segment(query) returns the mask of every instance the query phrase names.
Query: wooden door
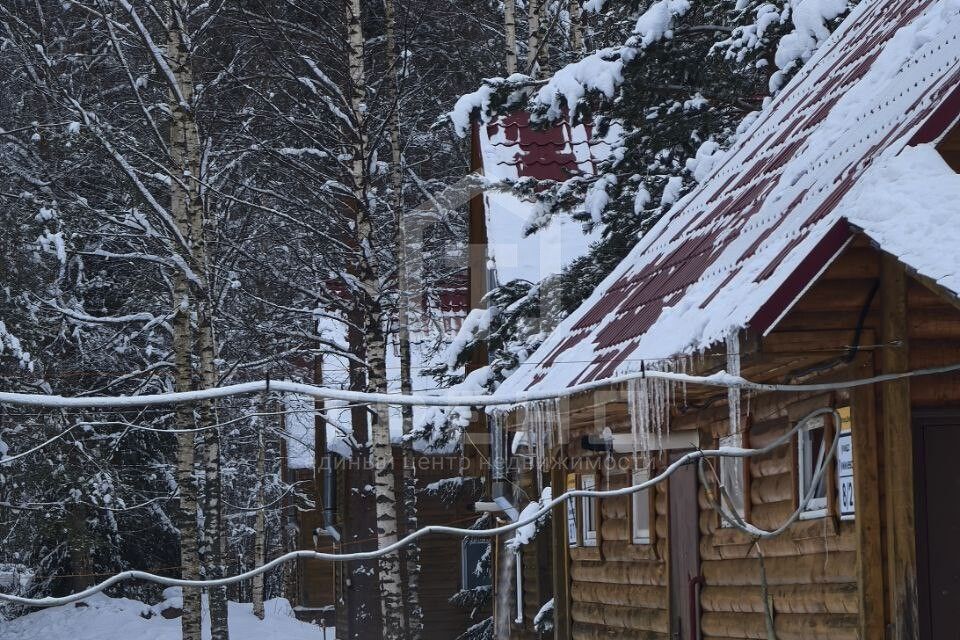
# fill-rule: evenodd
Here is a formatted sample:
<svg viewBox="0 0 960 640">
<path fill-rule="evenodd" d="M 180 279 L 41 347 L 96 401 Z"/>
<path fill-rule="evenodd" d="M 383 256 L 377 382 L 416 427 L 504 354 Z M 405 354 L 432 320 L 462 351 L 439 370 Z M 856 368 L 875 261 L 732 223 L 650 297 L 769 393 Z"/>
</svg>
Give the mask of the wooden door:
<svg viewBox="0 0 960 640">
<path fill-rule="evenodd" d="M 960 627 L 960 548 L 957 543 L 960 538 L 960 467 L 957 462 L 957 453 L 960 449 L 960 415 L 918 417 L 915 426 L 916 519 L 920 640 L 957 640 Z"/>
<path fill-rule="evenodd" d="M 698 485 L 695 465 L 687 465 L 678 470 L 670 479 L 668 487 L 669 507 L 669 540 L 671 637 L 675 640 L 696 640 L 698 636 L 699 619 L 696 611 L 695 586 L 695 579 L 700 575 L 699 560 L 699 540 Z M 673 460 L 681 454 L 674 454 Z"/>
</svg>

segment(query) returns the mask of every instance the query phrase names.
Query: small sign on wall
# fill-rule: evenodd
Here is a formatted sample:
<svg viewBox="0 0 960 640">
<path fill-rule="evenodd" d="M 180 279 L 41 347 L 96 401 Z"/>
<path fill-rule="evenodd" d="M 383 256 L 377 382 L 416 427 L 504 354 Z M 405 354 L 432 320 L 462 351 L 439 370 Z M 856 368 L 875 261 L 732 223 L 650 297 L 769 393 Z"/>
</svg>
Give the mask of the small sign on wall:
<svg viewBox="0 0 960 640">
<path fill-rule="evenodd" d="M 855 516 L 854 479 L 853 456 L 853 447 L 851 426 L 850 407 L 841 407 L 836 410 L 842 419 L 839 427 L 837 456 L 837 482 L 839 514 L 842 520 L 852 520 Z"/>
<path fill-rule="evenodd" d="M 576 504 L 574 500 L 566 500 L 566 506 L 568 537 L 568 544 L 572 547 L 578 546 L 578 536 L 576 512 Z M 567 474 L 567 491 L 572 491 L 577 489 L 576 474 Z"/>
</svg>

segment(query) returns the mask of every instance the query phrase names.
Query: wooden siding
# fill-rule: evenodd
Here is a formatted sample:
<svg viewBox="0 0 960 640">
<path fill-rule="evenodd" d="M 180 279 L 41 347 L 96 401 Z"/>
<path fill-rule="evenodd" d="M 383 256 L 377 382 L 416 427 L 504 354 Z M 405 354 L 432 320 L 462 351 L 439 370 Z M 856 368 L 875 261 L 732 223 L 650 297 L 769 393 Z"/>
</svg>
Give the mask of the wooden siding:
<svg viewBox="0 0 960 640">
<path fill-rule="evenodd" d="M 909 581 L 916 580 L 916 565 L 894 549 L 914 544 L 912 501 L 910 414 L 918 410 L 960 408 L 960 373 L 827 393 L 744 393 L 742 418 L 747 446 L 762 447 L 774 441 L 810 411 L 825 407 L 851 407 L 857 512 L 854 520 L 842 520 L 837 513 L 835 461 L 828 471 L 828 515 L 794 523 L 780 537 L 758 543 L 736 529 L 721 527 L 707 487 L 700 487 L 698 495 L 701 572 L 704 579 L 699 598 L 702 640 L 767 639 L 759 553 L 763 553 L 768 595 L 778 640 L 861 639 L 881 637 L 887 629 L 899 629 L 903 638 L 915 624 Z M 763 336 L 744 332 L 742 374 L 751 380 L 785 383 L 824 382 L 868 377 L 886 371 L 914 369 L 960 363 L 960 308 L 958 300 L 888 259 L 881 269 L 882 254 L 860 235 L 791 308 L 773 332 Z M 580 640 L 628 638 L 668 638 L 670 616 L 667 570 L 669 554 L 666 486 L 661 483 L 655 494 L 655 543 L 650 546 L 631 544 L 628 498 L 602 500 L 598 547 L 569 549 L 571 637 Z M 797 445 L 795 438 L 775 451 L 749 461 L 747 467 L 748 519 L 763 529 L 779 527 L 799 505 Z M 571 398 L 562 403 L 571 468 L 585 470 L 598 454 L 582 448 L 580 438 L 610 428 L 616 433 L 629 432 L 625 389 L 621 386 Z M 690 430 L 705 447 L 730 428 L 725 392 L 691 387 L 674 408 L 671 430 Z M 709 374 L 726 367 L 723 352 L 713 351 L 694 363 L 695 374 Z M 628 476 L 622 472 L 599 482 L 604 487 L 625 486 Z M 896 475 L 898 497 L 891 496 L 891 475 Z M 896 312 L 891 295 L 899 296 L 901 308 Z"/>
<path fill-rule="evenodd" d="M 714 498 L 709 488 L 701 487 L 699 492 L 702 571 L 705 581 L 701 594 L 701 627 L 704 640 L 767 638 L 759 554 L 764 555 L 769 598 L 770 596 L 778 640 L 857 639 L 858 611 L 855 523 L 851 521 L 840 522 L 834 515 L 794 523 L 781 536 L 754 544 L 750 537 L 737 529 L 722 527 L 712 506 Z M 749 489 L 750 519 L 758 528 L 771 529 L 779 526 L 796 510 L 798 487 L 795 446 L 787 444 L 771 453 L 751 460 Z M 800 397 L 790 403 L 766 402 L 759 398 L 752 406 L 757 419 L 746 433 L 752 447 L 765 447 L 788 431 L 797 419 L 814 408 L 834 405 L 846 401 L 830 394 Z M 727 432 L 728 421 L 722 419 L 711 423 L 716 435 Z"/>
<path fill-rule="evenodd" d="M 665 485 L 659 485 L 655 493 L 656 533 L 654 544 L 632 544 L 631 537 L 629 498 L 624 497 L 600 500 L 600 526 L 598 547 L 578 547 L 570 549 L 572 637 L 576 640 L 591 640 L 603 638 L 667 639 L 669 631 L 666 552 L 667 510 L 667 497 Z M 603 488 L 618 488 L 628 485 L 629 475 L 624 473 L 604 477 Z"/>
</svg>

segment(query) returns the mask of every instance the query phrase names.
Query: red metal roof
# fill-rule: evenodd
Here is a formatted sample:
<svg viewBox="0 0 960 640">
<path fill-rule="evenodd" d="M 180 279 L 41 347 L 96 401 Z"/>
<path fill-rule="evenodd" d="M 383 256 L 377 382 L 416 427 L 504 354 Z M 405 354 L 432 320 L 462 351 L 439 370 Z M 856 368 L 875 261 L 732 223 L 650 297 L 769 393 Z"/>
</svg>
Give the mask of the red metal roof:
<svg viewBox="0 0 960 640">
<path fill-rule="evenodd" d="M 591 150 L 592 127 L 588 124 L 572 125 L 565 119 L 551 126 L 538 126 L 530 122 L 530 114 L 524 111 L 515 111 L 485 126 L 487 144 L 494 153 L 483 154 L 484 170 L 488 175 L 498 176 L 515 173 L 518 178 L 530 177 L 540 180 L 563 181 L 582 171 L 592 172 L 595 158 Z"/>
</svg>

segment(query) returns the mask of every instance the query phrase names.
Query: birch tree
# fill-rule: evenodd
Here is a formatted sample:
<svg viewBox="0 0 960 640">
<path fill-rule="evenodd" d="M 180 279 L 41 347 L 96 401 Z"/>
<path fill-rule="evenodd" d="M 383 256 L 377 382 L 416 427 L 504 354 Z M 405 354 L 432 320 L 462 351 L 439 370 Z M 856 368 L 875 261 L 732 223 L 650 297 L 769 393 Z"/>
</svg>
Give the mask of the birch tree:
<svg viewBox="0 0 960 640">
<path fill-rule="evenodd" d="M 504 0 L 503 4 L 504 10 L 505 50 L 505 71 L 508 76 L 518 72 L 517 63 L 517 47 L 516 24 L 516 0 Z"/>
<path fill-rule="evenodd" d="M 261 407 L 263 415 L 257 421 L 257 454 L 255 472 L 256 488 L 256 512 L 254 530 L 254 566 L 262 566 L 266 562 L 265 530 L 265 443 L 264 430 L 268 405 L 268 399 L 265 392 Z M 264 603 L 264 576 L 262 573 L 254 576 L 252 583 L 252 613 L 261 620 L 265 618 Z"/>
<path fill-rule="evenodd" d="M 363 329 L 367 349 L 369 390 L 380 393 L 387 393 L 385 319 L 380 301 L 380 286 L 377 257 L 374 252 L 376 240 L 367 203 L 368 141 L 366 126 L 366 83 L 364 63 L 364 42 L 360 0 L 344 0 L 347 28 L 350 101 L 355 128 L 351 169 L 356 235 L 360 258 L 358 273 L 362 295 L 357 302 L 364 305 L 365 323 Z M 375 495 L 379 548 L 396 542 L 398 521 L 392 444 L 390 434 L 389 408 L 385 405 L 376 405 L 371 442 L 371 463 L 375 476 Z M 405 627 L 399 554 L 393 553 L 382 557 L 379 563 L 382 623 L 385 638 L 401 638 Z"/>
<path fill-rule="evenodd" d="M 388 125 L 390 139 L 391 159 L 390 176 L 396 236 L 397 311 L 397 340 L 399 344 L 401 392 L 406 395 L 413 394 L 412 375 L 411 332 L 410 328 L 411 314 L 410 247 L 407 229 L 410 222 L 405 218 L 400 119 L 400 88 L 404 62 L 398 51 L 395 0 L 385 0 L 385 15 L 388 97 L 390 108 Z M 417 530 L 417 482 L 415 474 L 413 444 L 410 438 L 414 427 L 413 406 L 401 407 L 404 462 L 402 471 L 404 523 L 407 531 Z M 407 637 L 411 640 L 419 640 L 422 632 L 422 613 L 419 591 L 420 565 L 420 549 L 418 543 L 405 548 L 406 570 L 405 596 L 407 627 Z"/>
<path fill-rule="evenodd" d="M 569 0 L 568 10 L 569 18 L 569 23 L 570 45 L 574 59 L 584 55 L 585 49 L 583 35 L 582 12 L 582 8 L 579 0 Z"/>
</svg>

